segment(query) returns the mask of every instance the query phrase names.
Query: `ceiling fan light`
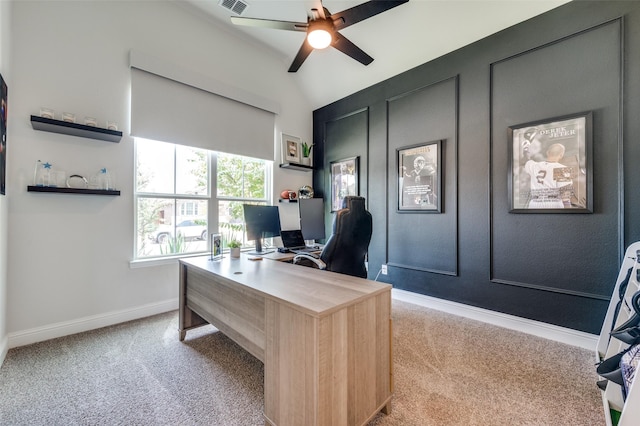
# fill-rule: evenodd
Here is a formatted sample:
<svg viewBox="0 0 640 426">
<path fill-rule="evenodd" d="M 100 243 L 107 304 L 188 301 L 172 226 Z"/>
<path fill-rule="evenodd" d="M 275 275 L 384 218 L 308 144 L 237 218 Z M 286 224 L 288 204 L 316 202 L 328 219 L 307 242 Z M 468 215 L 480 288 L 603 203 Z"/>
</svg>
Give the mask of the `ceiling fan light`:
<svg viewBox="0 0 640 426">
<path fill-rule="evenodd" d="M 313 48 L 318 49 L 323 49 L 329 46 L 332 41 L 332 37 L 330 33 L 324 29 L 316 29 L 308 33 L 307 39 L 309 43 Z"/>
</svg>

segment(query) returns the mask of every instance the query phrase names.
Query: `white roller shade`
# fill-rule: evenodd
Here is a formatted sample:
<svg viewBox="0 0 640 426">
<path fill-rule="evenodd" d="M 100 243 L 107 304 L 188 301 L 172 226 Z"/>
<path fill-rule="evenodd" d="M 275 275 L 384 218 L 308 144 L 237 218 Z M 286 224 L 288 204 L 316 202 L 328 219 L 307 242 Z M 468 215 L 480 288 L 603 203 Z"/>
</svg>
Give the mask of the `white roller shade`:
<svg viewBox="0 0 640 426">
<path fill-rule="evenodd" d="M 132 84 L 131 93 L 131 136 L 168 142 L 274 161 L 274 113 L 225 97 L 204 89 L 134 67 L 132 62 L 131 73 Z"/>
</svg>

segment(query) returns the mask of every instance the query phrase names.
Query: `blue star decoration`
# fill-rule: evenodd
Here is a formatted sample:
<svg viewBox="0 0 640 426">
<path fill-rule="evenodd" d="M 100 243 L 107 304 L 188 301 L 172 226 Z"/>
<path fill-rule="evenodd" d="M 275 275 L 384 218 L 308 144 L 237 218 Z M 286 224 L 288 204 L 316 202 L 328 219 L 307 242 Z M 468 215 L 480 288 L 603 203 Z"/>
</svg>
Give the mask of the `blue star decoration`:
<svg viewBox="0 0 640 426">
<path fill-rule="evenodd" d="M 51 169 L 52 165 L 49 163 L 47 162 L 43 164 L 43 167 L 46 169 Z"/>
<path fill-rule="evenodd" d="M 106 168 L 102 168 L 100 172 L 104 174 L 105 173 L 107 173 L 107 169 Z"/>
</svg>

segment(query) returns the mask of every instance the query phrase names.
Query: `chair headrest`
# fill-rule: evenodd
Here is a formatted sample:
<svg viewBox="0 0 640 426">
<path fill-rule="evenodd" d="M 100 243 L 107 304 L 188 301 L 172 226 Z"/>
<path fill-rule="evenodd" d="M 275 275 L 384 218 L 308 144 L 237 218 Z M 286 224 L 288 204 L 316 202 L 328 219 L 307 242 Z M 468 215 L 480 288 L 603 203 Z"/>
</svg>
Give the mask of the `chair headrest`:
<svg viewBox="0 0 640 426">
<path fill-rule="evenodd" d="M 358 196 L 346 196 L 342 202 L 342 208 L 347 208 L 351 210 L 365 210 L 365 198 Z"/>
</svg>

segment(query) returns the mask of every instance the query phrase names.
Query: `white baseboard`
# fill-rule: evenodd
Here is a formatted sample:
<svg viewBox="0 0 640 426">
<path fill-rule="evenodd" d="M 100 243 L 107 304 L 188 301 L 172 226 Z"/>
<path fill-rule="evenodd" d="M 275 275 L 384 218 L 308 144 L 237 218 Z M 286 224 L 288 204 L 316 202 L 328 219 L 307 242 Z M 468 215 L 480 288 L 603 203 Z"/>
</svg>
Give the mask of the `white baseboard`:
<svg viewBox="0 0 640 426">
<path fill-rule="evenodd" d="M 13 348 L 47 340 L 96 329 L 124 322 L 142 318 L 178 309 L 179 303 L 177 297 L 163 302 L 149 304 L 129 309 L 111 312 L 53 324 L 45 326 L 8 334 L 8 348 Z"/>
<path fill-rule="evenodd" d="M 8 350 L 8 340 L 7 336 L 3 336 L 2 340 L 0 342 L 0 367 L 2 366 L 7 354 Z"/>
<path fill-rule="evenodd" d="M 393 288 L 392 295 L 394 299 L 441 311 L 455 315 L 480 321 L 544 338 L 594 351 L 596 347 L 599 336 L 571 329 L 501 313 L 445 300 Z"/>
<path fill-rule="evenodd" d="M 598 336 L 562 327 L 471 306 L 432 297 L 393 288 L 392 295 L 394 299 L 495 325 L 594 351 L 597 344 Z M 0 367 L 5 359 L 8 349 L 112 325 L 178 309 L 178 298 L 158 303 L 145 305 L 131 309 L 112 312 L 49 325 L 12 333 L 0 341 Z"/>
</svg>

